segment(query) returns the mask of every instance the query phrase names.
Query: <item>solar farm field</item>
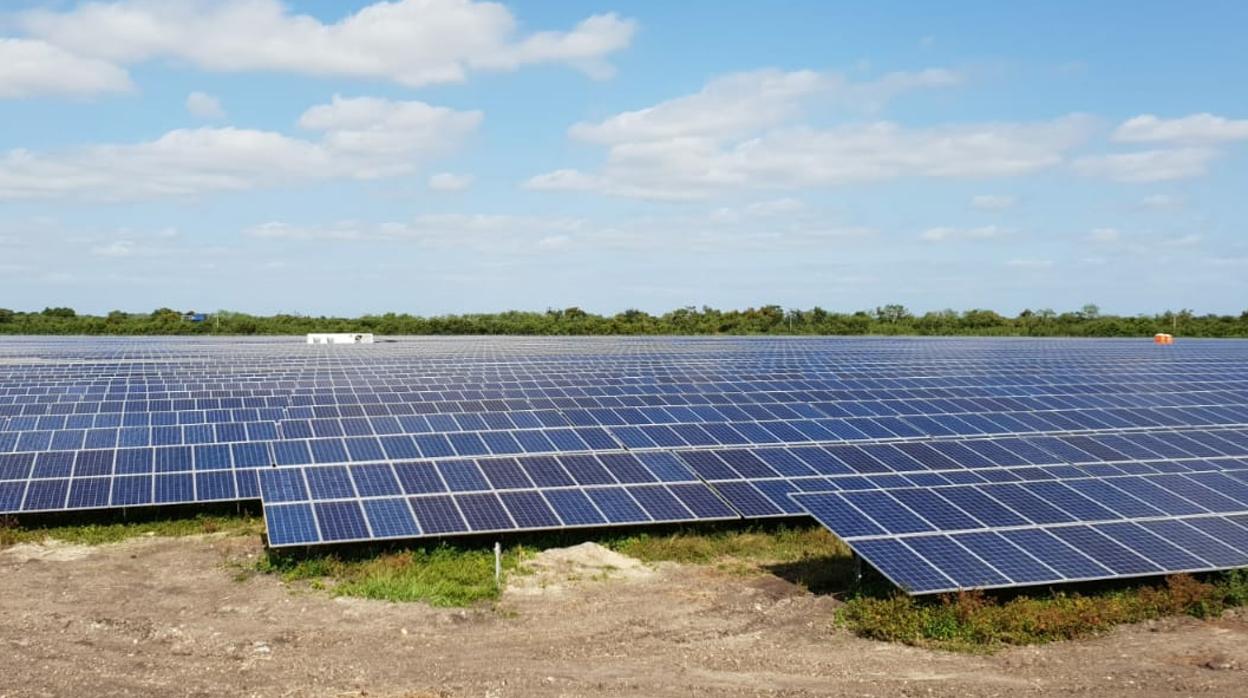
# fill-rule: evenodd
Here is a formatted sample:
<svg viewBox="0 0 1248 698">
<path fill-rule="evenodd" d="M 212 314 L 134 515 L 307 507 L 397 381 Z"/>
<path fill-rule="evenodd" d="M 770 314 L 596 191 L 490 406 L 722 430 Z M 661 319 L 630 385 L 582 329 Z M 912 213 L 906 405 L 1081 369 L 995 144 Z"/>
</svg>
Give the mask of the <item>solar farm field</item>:
<svg viewBox="0 0 1248 698">
<path fill-rule="evenodd" d="M 0 343 L 0 513 L 17 515 L 251 500 L 263 502 L 268 546 L 283 547 L 672 523 L 813 516 L 902 589 L 914 594 L 1226 569 L 1248 565 L 1248 343 L 1204 340 L 1159 347 L 1142 341 L 888 339 L 584 338 L 403 339 L 374 345 L 318 346 L 280 338 L 256 341 L 218 340 L 16 339 Z"/>
<path fill-rule="evenodd" d="M 14 650 L 0 665 L 0 694 L 57 694 L 88 683 L 104 694 L 196 693 L 374 695 L 841 695 L 927 693 L 1238 694 L 1248 623 L 1236 609 L 1211 622 L 1168 618 L 1084 641 L 982 656 L 945 654 L 857 638 L 840 629 L 841 590 L 808 590 L 822 568 L 852 580 L 849 558 L 818 557 L 848 544 L 865 576 L 896 601 L 941 592 L 1007 588 L 1038 592 L 1248 566 L 1248 343 L 1232 341 L 1055 340 L 872 338 L 397 338 L 371 345 L 311 345 L 281 337 L 260 339 L 17 338 L 0 341 L 0 518 L 23 525 L 82 523 L 74 536 L 108 535 L 93 524 L 239 503 L 264 514 L 262 524 L 190 539 L 143 536 L 100 547 L 50 542 L 0 544 L 0 643 Z M 375 547 L 428 556 L 446 541 L 485 560 L 495 540 L 515 549 L 546 535 L 586 543 L 531 553 L 492 604 L 459 610 L 332 596 L 255 571 L 274 555 L 324 561 Z M 692 551 L 717 564 L 643 563 L 620 552 L 658 550 L 649 560 L 684 560 L 662 545 L 721 545 L 730 541 L 737 559 Z M 818 549 L 741 570 L 742 545 L 771 540 Z M 406 553 L 392 551 L 367 564 L 382 571 Z M 1151 606 L 1140 619 L 1167 615 Z"/>
</svg>

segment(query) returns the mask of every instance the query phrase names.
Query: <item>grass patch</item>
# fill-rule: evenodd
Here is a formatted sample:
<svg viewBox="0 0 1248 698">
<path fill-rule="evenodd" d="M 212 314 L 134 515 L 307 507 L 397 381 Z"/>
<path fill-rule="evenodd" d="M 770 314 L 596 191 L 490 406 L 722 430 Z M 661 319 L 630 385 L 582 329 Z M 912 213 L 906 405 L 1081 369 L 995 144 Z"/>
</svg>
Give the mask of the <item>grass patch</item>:
<svg viewBox="0 0 1248 698">
<path fill-rule="evenodd" d="M 839 592 L 848 590 L 853 580 L 851 549 L 822 526 L 758 525 L 717 530 L 688 529 L 661 535 L 642 533 L 632 536 L 604 541 L 604 545 L 618 552 L 647 562 L 670 561 L 688 564 L 711 564 L 727 571 L 743 574 L 772 573 L 816 593 Z"/>
<path fill-rule="evenodd" d="M 617 552 L 645 561 L 671 561 L 692 564 L 708 564 L 730 559 L 763 563 L 791 562 L 814 557 L 849 557 L 849 548 L 822 526 L 777 526 L 773 527 L 747 527 L 715 531 L 682 530 L 662 535 L 654 535 L 644 532 L 631 536 L 606 541 L 602 543 Z"/>
<path fill-rule="evenodd" d="M 35 543 L 51 540 L 84 545 L 100 545 L 145 536 L 178 537 L 214 533 L 224 533 L 232 535 L 257 535 L 264 531 L 263 518 L 246 515 L 213 515 L 201 514 L 193 517 L 159 518 L 129 522 L 116 522 L 26 527 L 21 525 L 12 517 L 0 518 L 0 548 L 20 543 Z"/>
<path fill-rule="evenodd" d="M 444 607 L 461 607 L 496 600 L 501 590 L 495 585 L 492 549 L 446 543 L 437 547 L 380 552 L 363 549 L 325 554 L 299 555 L 270 551 L 254 566 L 257 572 L 277 575 L 288 582 L 304 582 L 337 595 L 398 602 L 418 601 Z M 613 537 L 537 536 L 503 550 L 504 583 L 507 576 L 533 573 L 521 563 L 538 550 L 593 540 L 617 552 L 648 562 L 672 561 L 690 564 L 713 564 L 729 570 L 748 573 L 789 571 L 795 582 L 817 587 L 829 576 L 829 570 L 849 570 L 849 549 L 822 527 L 761 526 L 715 530 L 688 529 L 660 535 L 648 533 Z"/>
<path fill-rule="evenodd" d="M 1248 570 L 1237 570 L 1198 578 L 1188 575 L 1174 575 L 1161 582 L 1084 594 L 1055 592 L 1042 596 L 995 597 L 979 591 L 919 599 L 901 594 L 886 597 L 860 596 L 849 600 L 839 612 L 838 622 L 859 636 L 923 647 L 966 652 L 990 652 L 1011 645 L 1031 645 L 1098 635 L 1118 625 L 1184 614 L 1200 618 L 1217 616 L 1227 609 L 1248 604 Z"/>
<path fill-rule="evenodd" d="M 341 555 L 331 554 L 297 557 L 271 551 L 258 562 L 256 571 L 278 575 L 287 582 L 305 581 L 317 588 L 325 588 L 335 595 L 399 602 L 424 602 L 441 607 L 462 607 L 497 599 L 501 590 L 495 583 L 493 550 L 460 547 L 447 544 L 435 547 L 374 554 Z M 505 549 L 502 560 L 504 575 L 515 569 L 528 553 L 522 546 Z"/>
</svg>

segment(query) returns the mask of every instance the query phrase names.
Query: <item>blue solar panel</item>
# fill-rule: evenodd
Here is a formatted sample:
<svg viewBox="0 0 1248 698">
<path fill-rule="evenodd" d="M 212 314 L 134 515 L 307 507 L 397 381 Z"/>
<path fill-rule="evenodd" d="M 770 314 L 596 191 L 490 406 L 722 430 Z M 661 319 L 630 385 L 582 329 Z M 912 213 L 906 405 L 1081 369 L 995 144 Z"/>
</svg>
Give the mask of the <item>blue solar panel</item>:
<svg viewBox="0 0 1248 698">
<path fill-rule="evenodd" d="M 192 473 L 168 473 L 155 476 L 155 503 L 174 504 L 186 503 L 195 501 L 194 492 L 194 481 Z"/>
<path fill-rule="evenodd" d="M 1062 576 L 1054 570 L 995 532 L 972 532 L 950 536 L 953 540 L 982 560 L 990 560 L 994 568 L 1010 580 L 1018 584 L 1036 584 L 1061 580 Z"/>
<path fill-rule="evenodd" d="M 359 540 L 369 539 L 370 535 L 360 503 L 353 501 L 328 501 L 314 503 L 314 509 L 321 537 L 324 542 Z"/>
<path fill-rule="evenodd" d="M 66 508 L 72 509 L 85 508 L 98 508 L 108 505 L 111 478 L 103 477 L 90 477 L 86 478 L 74 478 L 71 482 Z"/>
<path fill-rule="evenodd" d="M 322 468 L 313 468 L 305 471 L 306 478 L 311 498 L 315 500 L 352 498 L 355 494 L 346 466 L 329 466 Z"/>
<path fill-rule="evenodd" d="M 917 536 L 905 540 L 906 544 L 916 553 L 928 561 L 939 561 L 939 569 L 961 588 L 966 588 L 1000 586 L 1009 584 L 1010 580 L 948 537 L 940 535 L 933 536 Z"/>
<path fill-rule="evenodd" d="M 1065 579 L 1114 576 L 1090 555 L 1126 570 L 1118 549 L 1166 569 L 1215 562 L 1156 528 L 1182 518 L 1174 532 L 1221 562 L 1237 559 L 1227 536 L 1246 529 L 1228 518 L 1248 513 L 1248 457 L 1248 389 L 1243 342 L 1200 342 L 1163 349 L 1138 341 L 815 339 L 717 338 L 407 340 L 346 353 L 278 341 L 6 339 L 0 342 L 0 512 L 178 503 L 262 496 L 267 507 L 303 504 L 316 527 L 315 503 L 350 502 L 360 505 L 331 537 L 320 530 L 287 538 L 294 544 L 358 538 L 380 538 L 468 533 L 489 526 L 544 528 L 648 520 L 785 516 L 802 511 L 790 494 L 839 491 L 840 507 L 903 542 L 910 537 L 946 536 L 933 545 L 984 559 L 978 550 L 1021 551 L 1025 558 L 985 563 L 1013 581 L 1044 578 L 1038 565 Z M 1074 524 L 1092 534 L 1084 555 L 1055 533 L 1015 534 L 1010 527 L 1070 528 Z M 946 585 L 966 584 L 983 570 L 941 571 Z M 1055 552 L 1071 567 L 1064 572 L 1037 558 Z"/>
<path fill-rule="evenodd" d="M 495 493 L 474 493 L 472 494 L 460 494 L 455 497 L 464 518 L 473 531 L 493 531 L 511 529 L 516 528 L 514 524 Z"/>
<path fill-rule="evenodd" d="M 404 492 L 411 495 L 443 492 L 447 490 L 435 464 L 422 462 L 403 462 L 394 464 L 393 469 Z M 341 496 L 348 497 L 352 495 L 348 493 Z M 308 469 L 309 473 L 318 469 Z"/>
<path fill-rule="evenodd" d="M 536 529 L 554 528 L 562 525 L 560 520 L 538 491 L 516 491 L 514 492 L 502 492 L 499 496 L 519 528 Z"/>
<path fill-rule="evenodd" d="M 1122 575 L 1156 573 L 1163 571 L 1163 569 L 1090 527 L 1085 526 L 1054 527 L 1049 531 L 1055 536 L 1117 574 Z"/>
<path fill-rule="evenodd" d="M 9 482 L 0 482 L 0 508 L 6 511 L 19 511 L 26 491 L 27 482 L 23 481 L 13 481 Z"/>
<path fill-rule="evenodd" d="M 469 530 L 453 500 L 450 496 L 426 496 L 424 497 L 412 497 L 409 501 L 422 530 L 428 534 L 464 532 Z"/>
<path fill-rule="evenodd" d="M 913 593 L 957 588 L 957 584 L 899 540 L 886 538 L 862 541 L 854 545 L 855 550 L 898 586 Z"/>
<path fill-rule="evenodd" d="M 222 500 L 226 501 L 238 499 L 235 485 L 234 474 L 227 470 L 216 470 L 218 471 L 201 472 L 195 473 L 195 500 L 202 501 Z"/>
<path fill-rule="evenodd" d="M 515 461 L 504 461 L 497 464 L 485 463 L 486 473 L 494 487 L 513 489 L 533 486 L 542 487 L 563 487 L 575 484 L 574 479 L 554 456 L 538 456 L 525 458 Z M 518 463 L 520 470 L 513 469 L 512 463 Z"/>
<path fill-rule="evenodd" d="M 593 525 L 607 523 L 605 519 L 592 502 L 582 491 L 573 489 L 563 489 L 561 490 L 550 490 L 544 493 L 547 500 L 566 525 Z"/>
<path fill-rule="evenodd" d="M 264 511 L 270 546 L 284 546 L 316 543 L 320 541 L 311 505 L 306 503 L 274 505 L 266 506 Z"/>
<path fill-rule="evenodd" d="M 350 467 L 351 478 L 361 497 L 374 497 L 400 495 L 402 491 L 393 470 L 389 464 L 359 464 Z"/>
<path fill-rule="evenodd" d="M 253 469 L 242 469 L 234 472 L 239 499 L 260 499 L 260 493 L 258 471 Z"/>
<path fill-rule="evenodd" d="M 375 538 L 401 538 L 418 536 L 420 531 L 407 501 L 402 498 L 383 498 L 379 499 L 366 499 L 361 502 L 368 522 Z"/>
<path fill-rule="evenodd" d="M 794 515 L 804 513 L 804 509 L 787 495 L 792 492 L 798 491 L 797 485 L 787 480 L 760 480 L 752 483 L 757 489 L 767 497 L 776 508 L 789 515 Z"/>
<path fill-rule="evenodd" d="M 302 469 L 272 469 L 260 471 L 260 487 L 262 496 L 266 503 L 276 503 L 307 500 L 308 496 Z"/>
<path fill-rule="evenodd" d="M 495 489 L 517 489 L 533 487 L 534 483 L 516 459 L 484 459 L 477 462 L 477 466 L 489 482 L 490 486 Z M 571 484 L 570 478 L 553 464 L 546 469 L 542 468 L 548 461 L 540 461 L 533 465 L 537 471 L 554 477 L 557 472 L 558 478 L 566 484 Z"/>
<path fill-rule="evenodd" d="M 727 494 L 721 489 L 718 496 L 708 486 L 701 484 L 669 484 L 668 489 L 696 518 L 706 520 L 736 518 L 740 512 L 744 515 L 743 506 L 751 508 L 761 516 L 770 516 L 780 512 L 772 503 L 751 487 L 749 493 L 741 491 L 736 494 L 732 507 L 719 497 L 727 498 Z M 726 483 L 730 486 L 749 487 L 748 483 Z"/>
<path fill-rule="evenodd" d="M 1092 527 L 1098 532 L 1105 535 L 1166 571 L 1195 570 L 1208 569 L 1213 566 L 1208 562 L 1196 557 L 1135 523 L 1124 522 L 1098 525 Z"/>
<path fill-rule="evenodd" d="M 111 496 L 111 504 L 118 507 L 139 506 L 151 504 L 153 500 L 154 478 L 148 475 L 117 477 L 114 481 Z"/>
<path fill-rule="evenodd" d="M 586 490 L 586 493 L 608 521 L 612 523 L 632 523 L 649 521 L 651 519 L 624 488 L 592 488 Z"/>
</svg>

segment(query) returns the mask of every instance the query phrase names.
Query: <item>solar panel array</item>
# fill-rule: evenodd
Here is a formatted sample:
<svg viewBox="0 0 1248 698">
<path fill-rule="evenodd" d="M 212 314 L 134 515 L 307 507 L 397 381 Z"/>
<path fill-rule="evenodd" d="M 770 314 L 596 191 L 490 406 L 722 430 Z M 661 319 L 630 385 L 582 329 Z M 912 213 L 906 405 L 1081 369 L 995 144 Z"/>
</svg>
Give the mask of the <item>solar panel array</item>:
<svg viewBox="0 0 1248 698">
<path fill-rule="evenodd" d="M 0 514 L 262 499 L 272 546 L 681 521 L 813 515 L 900 586 L 914 593 L 1220 568 L 1244 564 L 1248 484 L 1248 342 L 1190 341 L 1164 347 L 1132 340 L 677 338 L 421 338 L 364 346 L 306 345 L 287 338 L 249 339 L 0 339 Z"/>
</svg>

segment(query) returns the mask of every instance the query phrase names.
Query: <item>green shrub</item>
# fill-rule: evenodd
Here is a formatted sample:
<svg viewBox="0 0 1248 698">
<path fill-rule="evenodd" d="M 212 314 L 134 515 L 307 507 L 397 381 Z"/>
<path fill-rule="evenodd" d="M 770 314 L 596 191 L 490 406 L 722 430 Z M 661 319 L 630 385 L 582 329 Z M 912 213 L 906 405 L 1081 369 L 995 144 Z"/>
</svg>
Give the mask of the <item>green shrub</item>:
<svg viewBox="0 0 1248 698">
<path fill-rule="evenodd" d="M 1025 595 L 1002 599 L 977 591 L 923 598 L 898 594 L 881 598 L 865 595 L 850 599 L 837 614 L 839 623 L 861 637 L 919 646 L 962 651 L 990 651 L 1009 645 L 1027 645 L 1080 638 L 1104 632 L 1117 625 L 1183 614 L 1202 618 L 1220 615 L 1225 609 L 1248 603 L 1248 573 L 1245 569 L 1214 575 L 1205 582 L 1188 575 L 1173 575 L 1161 583 L 1086 594 L 1055 592 L 1040 596 Z"/>
</svg>

